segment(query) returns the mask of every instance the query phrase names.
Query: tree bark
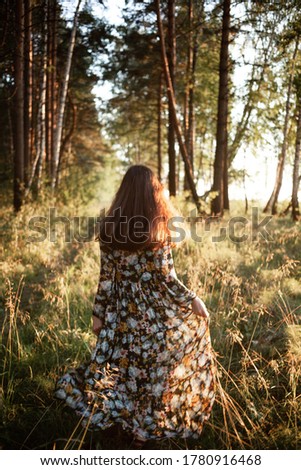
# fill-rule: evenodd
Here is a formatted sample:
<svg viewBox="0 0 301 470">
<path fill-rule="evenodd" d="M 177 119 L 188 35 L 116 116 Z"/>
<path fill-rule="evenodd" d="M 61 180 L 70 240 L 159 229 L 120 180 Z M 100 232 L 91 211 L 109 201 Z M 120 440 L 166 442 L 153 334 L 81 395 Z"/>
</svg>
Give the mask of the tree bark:
<svg viewBox="0 0 301 470">
<path fill-rule="evenodd" d="M 168 127 L 168 146 L 169 168 L 168 180 L 169 182 L 169 192 L 171 196 L 175 196 L 177 191 L 176 178 L 176 164 L 175 141 L 175 127 L 174 116 L 170 99 L 169 98 L 168 107 L 169 122 Z M 175 90 L 175 75 L 176 53 L 176 43 L 175 20 L 175 0 L 168 0 L 168 53 L 167 53 L 169 68 L 170 77 L 173 90 Z"/>
<path fill-rule="evenodd" d="M 57 14 L 57 0 L 48 0 L 47 25 L 48 23 L 47 52 L 47 76 L 46 99 L 46 164 L 47 174 L 50 179 L 53 172 L 52 166 L 54 158 L 54 141 L 56 126 L 56 79 L 57 45 L 57 35 L 56 26 L 57 22 L 56 18 Z"/>
<path fill-rule="evenodd" d="M 5 5 L 5 15 L 4 13 L 1 19 L 2 25 L 2 36 L 0 40 L 0 49 L 2 49 L 6 43 L 7 36 L 9 24 L 10 24 L 9 20 L 10 12 L 9 4 L 9 0 L 6 0 Z"/>
<path fill-rule="evenodd" d="M 46 103 L 47 81 L 47 72 L 48 56 L 47 43 L 49 32 L 49 28 L 47 6 L 47 2 L 45 2 L 45 19 L 48 19 L 45 21 L 44 40 L 43 60 L 42 77 L 40 98 L 39 109 L 38 121 L 39 133 L 39 142 L 38 144 L 39 152 L 37 152 L 38 157 L 37 162 L 36 193 L 39 193 L 42 183 L 42 174 L 44 161 L 46 160 Z"/>
<path fill-rule="evenodd" d="M 16 27 L 16 48 L 14 54 L 14 73 L 15 87 L 14 104 L 15 108 L 14 119 L 15 124 L 14 127 L 14 210 L 19 211 L 23 202 L 24 186 L 24 15 L 23 0 L 17 0 L 16 3 L 15 19 Z"/>
<path fill-rule="evenodd" d="M 75 130 L 77 121 L 77 108 L 75 104 L 74 104 L 69 92 L 68 93 L 68 99 L 69 103 L 68 110 L 70 109 L 71 119 L 71 124 L 69 129 L 66 133 L 63 140 L 62 141 L 61 149 L 61 153 L 59 161 L 58 176 L 58 181 L 59 183 L 60 174 L 60 170 L 62 167 L 62 161 L 63 155 L 68 144 L 70 142 Z"/>
<path fill-rule="evenodd" d="M 162 181 L 162 98 L 163 80 L 163 76 L 161 72 L 159 75 L 158 91 L 157 100 L 157 172 L 159 181 Z"/>
<path fill-rule="evenodd" d="M 226 190 L 225 186 L 228 182 L 227 176 L 228 168 L 228 130 L 227 126 L 228 114 L 228 97 L 229 93 L 228 86 L 229 62 L 229 46 L 230 24 L 230 8 L 231 0 L 224 0 L 223 7 L 222 38 L 220 52 L 219 75 L 219 86 L 218 105 L 217 122 L 216 147 L 214 165 L 213 185 L 211 191 L 217 192 L 217 196 L 211 201 L 211 214 L 222 216 L 224 212 L 225 204 L 224 196 Z"/>
<path fill-rule="evenodd" d="M 52 64 L 51 87 L 51 96 L 50 109 L 52 124 L 50 137 L 51 137 L 50 147 L 51 155 L 50 169 L 49 178 L 52 173 L 52 167 L 51 167 L 53 160 L 55 141 L 56 130 L 57 116 L 57 106 L 58 102 L 57 83 L 57 23 L 58 9 L 57 0 L 53 0 L 52 21 L 52 44 L 51 48 L 52 54 Z"/>
<path fill-rule="evenodd" d="M 52 91 L 52 82 L 53 66 L 52 61 L 53 57 L 52 50 L 52 34 L 53 30 L 52 25 L 52 8 L 53 8 L 51 0 L 47 0 L 47 27 L 48 31 L 47 40 L 47 66 L 46 89 L 46 107 L 45 114 L 46 140 L 45 145 L 46 153 L 45 151 L 46 172 L 48 175 L 51 174 L 52 148 L 51 149 L 52 137 L 51 139 L 52 131 L 52 115 L 51 111 Z"/>
<path fill-rule="evenodd" d="M 43 163 L 45 158 L 46 148 L 46 99 L 47 77 L 47 49 L 48 27 L 47 14 L 48 16 L 47 5 L 46 1 L 43 7 L 44 20 L 43 43 L 43 54 L 41 62 L 41 72 L 39 78 L 39 91 L 37 115 L 35 122 L 35 157 L 32 163 L 27 187 L 25 193 L 25 197 L 26 199 L 32 189 L 36 196 L 41 188 Z"/>
<path fill-rule="evenodd" d="M 181 127 L 180 122 L 177 116 L 176 103 L 174 91 L 170 75 L 165 45 L 163 29 L 160 10 L 160 0 L 155 0 L 156 11 L 157 17 L 158 31 L 160 39 L 162 60 L 163 66 L 169 101 L 170 101 L 173 114 L 173 118 L 175 123 L 175 129 L 178 142 L 180 150 L 187 172 L 189 182 L 189 186 L 192 194 L 193 199 L 199 212 L 201 211 L 201 206 L 194 182 L 190 163 L 187 151 L 183 137 L 183 133 Z"/>
<path fill-rule="evenodd" d="M 31 4 L 31 0 L 24 0 L 24 77 L 24 177 L 25 187 L 27 187 L 29 180 L 30 166 L 32 158 L 32 111 L 33 97 L 32 66 L 33 59 L 32 52 L 33 54 L 32 45 L 32 23 Z"/>
<path fill-rule="evenodd" d="M 192 81 L 192 73 L 193 51 L 192 24 L 193 26 L 193 0 L 188 0 L 188 35 L 187 33 L 188 41 L 187 53 L 186 76 L 185 90 L 184 105 L 184 132 L 185 142 L 191 166 L 193 172 L 193 160 L 192 156 L 193 146 L 191 139 L 191 133 L 192 117 L 193 117 L 191 113 L 193 104 L 191 106 L 191 98 L 193 98 Z M 184 184 L 184 190 L 187 190 L 189 187 L 187 179 L 186 173 L 185 171 Z"/>
<path fill-rule="evenodd" d="M 283 139 L 276 172 L 276 178 L 274 188 L 272 193 L 263 211 L 265 213 L 271 211 L 273 215 L 277 213 L 277 206 L 279 194 L 281 189 L 284 169 L 287 150 L 287 138 L 289 125 L 289 121 L 291 106 L 290 100 L 291 98 L 292 88 L 295 70 L 295 66 L 296 58 L 298 50 L 299 42 L 299 37 L 297 37 L 293 54 L 291 71 L 290 72 L 288 85 L 285 112 L 285 117 L 283 131 Z"/>
<path fill-rule="evenodd" d="M 297 114 L 298 112 L 297 121 L 297 128 L 296 137 L 295 152 L 293 172 L 293 184 L 291 206 L 292 204 L 292 217 L 294 221 L 298 221 L 300 217 L 298 197 L 299 183 L 300 180 L 299 175 L 300 158 L 301 142 L 301 94 L 298 90 L 297 95 Z"/>
<path fill-rule="evenodd" d="M 197 58 L 198 44 L 198 40 L 202 26 L 202 21 L 201 17 L 203 13 L 204 5 L 203 0 L 200 4 L 200 13 L 197 19 L 197 24 L 194 20 L 195 16 L 193 0 L 189 0 L 188 5 L 188 42 L 187 57 L 186 80 L 185 100 L 184 111 L 184 122 L 185 142 L 191 164 L 192 172 L 194 168 L 194 155 L 195 133 L 195 111 L 194 106 L 195 84 L 195 77 Z M 190 189 L 189 187 L 187 175 L 185 171 L 184 186 L 184 190 Z"/>
<path fill-rule="evenodd" d="M 79 10 L 82 0 L 78 0 L 77 6 L 74 14 L 73 23 L 69 45 L 68 50 L 66 66 L 63 80 L 62 85 L 62 89 L 59 103 L 55 139 L 54 143 L 53 160 L 52 187 L 54 189 L 57 185 L 58 177 L 59 161 L 61 153 L 62 137 L 67 94 L 72 60 L 75 43 Z"/>
<path fill-rule="evenodd" d="M 228 186 L 228 178 L 229 166 L 228 153 L 226 153 L 227 157 L 225 160 L 223 170 L 223 198 L 224 210 L 228 211 L 230 210 L 230 206 Z"/>
</svg>

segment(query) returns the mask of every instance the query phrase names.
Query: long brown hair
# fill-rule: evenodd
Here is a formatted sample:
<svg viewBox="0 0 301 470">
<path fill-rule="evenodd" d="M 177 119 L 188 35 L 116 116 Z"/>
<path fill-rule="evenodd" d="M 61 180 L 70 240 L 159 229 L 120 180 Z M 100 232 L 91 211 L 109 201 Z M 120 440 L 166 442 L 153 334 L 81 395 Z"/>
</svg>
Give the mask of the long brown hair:
<svg viewBox="0 0 301 470">
<path fill-rule="evenodd" d="M 174 214 L 174 210 L 171 204 L 164 195 L 164 188 L 151 169 L 143 165 L 133 165 L 128 169 L 123 178 L 119 188 L 108 211 L 101 221 L 98 239 L 102 249 L 120 249 L 128 251 L 135 251 L 148 246 L 155 248 L 170 240 L 170 232 L 168 228 L 168 221 Z"/>
</svg>

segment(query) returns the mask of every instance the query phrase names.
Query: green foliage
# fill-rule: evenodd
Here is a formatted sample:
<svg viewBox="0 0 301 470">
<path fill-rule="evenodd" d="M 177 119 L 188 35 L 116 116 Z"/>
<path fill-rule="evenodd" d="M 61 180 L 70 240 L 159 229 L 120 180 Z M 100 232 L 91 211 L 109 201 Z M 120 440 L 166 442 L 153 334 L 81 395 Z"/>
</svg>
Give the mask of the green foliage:
<svg viewBox="0 0 301 470">
<path fill-rule="evenodd" d="M 60 165 L 60 177 L 61 183 L 73 173 L 73 166 L 78 166 L 78 171 L 86 172 L 86 167 L 97 164 L 103 165 L 105 157 L 109 151 L 109 145 L 102 134 L 102 128 L 95 98 L 94 89 L 99 79 L 95 67 L 97 59 L 105 52 L 110 42 L 110 28 L 102 19 L 98 19 L 93 16 L 87 3 L 79 16 L 75 47 L 72 62 L 68 91 L 63 133 L 63 147 Z M 55 126 L 57 118 L 58 97 L 61 93 L 63 73 L 65 68 L 71 32 L 69 25 L 63 16 L 62 8 L 59 2 L 54 1 L 47 4 L 43 1 L 32 2 L 31 37 L 33 46 L 33 55 L 32 72 L 34 89 L 33 96 L 33 136 L 30 148 L 30 171 L 37 153 L 38 140 L 42 141 L 42 136 L 38 129 L 39 113 L 42 97 L 43 64 L 45 49 L 45 32 L 49 26 L 49 19 L 46 14 L 47 6 L 52 13 L 56 10 L 56 44 L 57 48 L 55 56 L 55 76 L 54 93 L 55 97 L 53 121 Z M 11 2 L 5 1 L 0 4 L 0 53 L 1 57 L 0 72 L 0 100 L 3 105 L 3 111 L 0 118 L 0 161 L 1 167 L 0 180 L 5 182 L 5 188 L 12 185 L 13 171 L 13 138 L 14 118 L 14 59 L 16 44 L 15 35 L 15 1 Z M 40 185 L 49 183 L 49 162 L 42 161 L 43 180 Z M 46 114 L 43 120 L 44 127 L 50 114 L 46 104 Z M 50 159 L 48 150 L 42 154 L 43 160 Z"/>
<path fill-rule="evenodd" d="M 134 9 L 124 15 L 125 24 L 117 27 L 111 45 L 109 56 L 102 63 L 102 78 L 111 84 L 114 95 L 108 102 L 103 104 L 102 110 L 106 117 L 106 129 L 116 150 L 130 163 L 142 161 L 154 166 L 153 162 L 156 150 L 157 105 L 159 84 L 161 73 L 161 68 L 159 44 L 157 39 L 155 19 L 151 13 L 142 13 L 140 8 L 139 13 Z"/>
<path fill-rule="evenodd" d="M 103 79 L 111 83 L 114 96 L 102 107 L 106 117 L 106 129 L 110 136 L 114 146 L 128 163 L 143 162 L 153 167 L 156 167 L 157 141 L 158 100 L 160 77 L 163 77 L 162 100 L 162 142 L 163 164 L 166 164 L 168 115 L 167 94 L 162 69 L 160 45 L 158 39 L 156 19 L 153 2 L 146 3 L 137 1 L 123 12 L 124 23 L 116 28 L 109 56 L 102 64 Z M 197 1 L 193 29 L 200 29 L 200 34 L 196 45 L 197 51 L 195 98 L 196 159 L 195 168 L 199 170 L 197 174 L 197 180 L 203 167 L 206 173 L 212 158 L 212 148 L 216 127 L 216 119 L 218 80 L 219 38 L 215 33 L 218 21 L 209 14 L 205 19 Z M 186 71 L 188 39 L 187 9 L 181 4 L 177 10 L 177 57 L 175 89 L 180 119 L 182 120 L 185 95 L 188 84 Z M 183 164 L 179 161 L 179 173 L 184 170 Z"/>
</svg>

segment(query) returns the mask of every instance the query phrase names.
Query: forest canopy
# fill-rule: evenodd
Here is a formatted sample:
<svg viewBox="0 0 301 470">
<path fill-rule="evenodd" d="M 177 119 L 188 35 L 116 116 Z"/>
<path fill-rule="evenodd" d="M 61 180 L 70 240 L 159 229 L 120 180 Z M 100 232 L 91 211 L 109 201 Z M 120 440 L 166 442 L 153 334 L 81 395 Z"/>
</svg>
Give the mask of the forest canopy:
<svg viewBox="0 0 301 470">
<path fill-rule="evenodd" d="M 230 208 L 229 188 L 234 187 L 246 204 L 253 196 L 248 194 L 246 182 L 256 167 L 260 186 L 265 184 L 270 196 L 265 202 L 264 212 L 279 213 L 279 196 L 284 179 L 287 194 L 286 209 L 296 221 L 299 217 L 300 101 L 300 40 L 301 22 L 299 1 L 284 2 L 192 0 L 153 0 L 120 2 L 120 18 L 115 21 L 107 13 L 111 3 L 93 0 L 65 2 L 56 0 L 4 0 L 0 6 L 0 97 L 2 104 L 0 135 L 1 186 L 11 199 L 16 211 L 30 198 L 38 198 L 41 191 L 49 190 L 56 195 L 75 169 L 85 172 L 95 166 L 100 170 L 108 163 L 119 168 L 119 172 L 132 163 L 144 163 L 150 166 L 166 185 L 171 196 L 183 193 L 192 200 L 200 213 L 220 216 Z M 272 159 L 272 171 L 265 169 L 267 176 L 263 178 L 263 165 Z M 109 96 L 103 96 L 102 90 L 110 90 Z"/>
</svg>

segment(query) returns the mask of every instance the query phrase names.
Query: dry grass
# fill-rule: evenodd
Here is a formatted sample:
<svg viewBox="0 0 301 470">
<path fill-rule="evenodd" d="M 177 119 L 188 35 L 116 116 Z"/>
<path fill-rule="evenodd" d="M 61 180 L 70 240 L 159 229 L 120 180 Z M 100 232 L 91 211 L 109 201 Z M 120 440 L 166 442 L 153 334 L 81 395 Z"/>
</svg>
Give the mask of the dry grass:
<svg viewBox="0 0 301 470">
<path fill-rule="evenodd" d="M 300 317 L 301 311 L 301 247 L 300 226 L 287 219 L 274 218 L 269 229 L 274 240 L 267 242 L 260 237 L 242 244 L 236 244 L 227 238 L 219 243 L 212 243 L 212 235 L 217 234 L 221 226 L 214 225 L 211 232 L 205 232 L 202 244 L 187 240 L 174 256 L 178 276 L 204 298 L 211 314 L 211 334 L 218 366 L 217 396 L 211 418 L 199 442 L 186 442 L 170 440 L 148 444 L 148 448 L 168 449 L 189 448 L 232 449 L 301 449 L 300 415 L 301 335 Z M 2 422 L 0 431 L 2 448 L 65 448 L 72 449 L 85 448 L 114 449 L 131 448 L 132 440 L 115 428 L 105 433 L 91 433 L 86 431 L 72 412 L 52 399 L 53 387 L 57 376 L 70 367 L 88 359 L 94 340 L 90 325 L 92 304 L 97 283 L 99 254 L 97 243 L 65 243 L 62 229 L 58 233 L 56 242 L 28 243 L 28 223 L 31 216 L 38 215 L 47 216 L 50 204 L 57 207 L 58 215 L 97 215 L 100 208 L 106 206 L 115 184 L 101 176 L 97 184 L 101 190 L 89 202 L 79 194 L 77 198 L 49 201 L 49 195 L 37 203 L 32 202 L 15 217 L 6 204 L 2 205 L 1 214 L 4 230 L 1 258 L 2 328 L 0 393 Z M 189 209 L 179 200 L 183 213 Z M 227 225 L 227 218 L 222 223 Z"/>
</svg>

